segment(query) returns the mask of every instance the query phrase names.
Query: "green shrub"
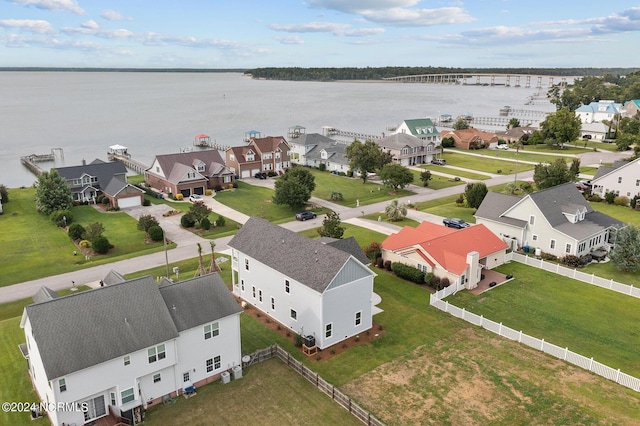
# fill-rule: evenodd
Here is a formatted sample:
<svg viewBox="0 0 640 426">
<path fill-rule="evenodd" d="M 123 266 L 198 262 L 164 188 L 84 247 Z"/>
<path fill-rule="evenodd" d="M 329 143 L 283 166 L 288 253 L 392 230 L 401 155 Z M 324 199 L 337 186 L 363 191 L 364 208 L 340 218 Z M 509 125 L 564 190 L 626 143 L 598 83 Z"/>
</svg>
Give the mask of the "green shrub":
<svg viewBox="0 0 640 426">
<path fill-rule="evenodd" d="M 85 231 L 84 227 L 80 224 L 79 223 L 75 223 L 70 226 L 69 225 L 68 233 L 69 237 L 74 241 L 82 239 L 85 232 Z"/>
<path fill-rule="evenodd" d="M 91 247 L 91 243 L 87 240 L 82 240 L 77 244 L 82 248 L 87 248 Z"/>
<path fill-rule="evenodd" d="M 629 198 L 625 196 L 616 196 L 614 200 L 614 204 L 620 206 L 625 206 L 629 205 Z"/>
<path fill-rule="evenodd" d="M 433 273 L 430 272 L 430 273 L 425 274 L 425 278 L 424 280 L 426 285 L 433 286 L 433 282 L 435 277 Z"/>
<path fill-rule="evenodd" d="M 216 221 L 216 226 L 221 227 L 225 226 L 226 222 L 225 216 L 219 215 Z"/>
<path fill-rule="evenodd" d="M 150 200 L 146 198 L 143 199 L 143 204 L 141 205 L 146 206 L 150 206 L 151 204 Z"/>
<path fill-rule="evenodd" d="M 195 224 L 195 220 L 191 214 L 187 213 L 182 216 L 181 221 L 181 225 L 186 228 L 190 228 L 194 226 Z"/>
<path fill-rule="evenodd" d="M 217 192 L 219 192 L 223 190 L 222 186 L 220 184 L 216 184 L 214 187 L 214 191 Z"/>
<path fill-rule="evenodd" d="M 318 169 L 321 171 L 326 171 L 326 165 L 325 163 L 321 163 L 320 165 L 319 163 Z"/>
<path fill-rule="evenodd" d="M 72 223 L 73 219 L 73 215 L 69 209 L 65 209 L 63 210 L 58 210 L 54 211 L 50 214 L 50 218 L 55 225 L 59 227 L 63 227 L 68 225 Z"/>
<path fill-rule="evenodd" d="M 148 232 L 151 227 L 155 226 L 159 226 L 159 223 L 157 219 L 153 216 L 149 215 L 143 215 L 138 219 L 137 228 L 139 230 L 143 231 Z"/>
<path fill-rule="evenodd" d="M 294 346 L 297 347 L 301 347 L 303 343 L 303 339 L 301 335 L 297 333 L 294 336 Z"/>
<path fill-rule="evenodd" d="M 106 205 L 110 204 L 110 199 L 108 197 L 104 197 L 102 201 L 103 206 L 104 205 Z"/>
<path fill-rule="evenodd" d="M 613 192 L 607 192 L 606 194 L 605 192 L 605 197 L 604 197 L 607 204 L 613 204 L 615 200 L 616 196 L 617 195 Z"/>
<path fill-rule="evenodd" d="M 103 204 L 103 201 L 105 197 L 105 196 L 101 194 L 97 196 L 95 201 L 99 204 Z"/>
<path fill-rule="evenodd" d="M 384 261 L 382 257 L 378 257 L 376 260 L 376 266 L 381 269 L 384 267 Z"/>
<path fill-rule="evenodd" d="M 562 258 L 561 259 L 561 263 L 570 267 L 575 267 L 573 268 L 582 267 L 583 265 L 581 259 L 577 256 L 568 254 Z"/>
<path fill-rule="evenodd" d="M 204 217 L 200 222 L 200 227 L 204 230 L 209 230 L 211 227 L 211 221 L 207 218 L 209 217 Z"/>
<path fill-rule="evenodd" d="M 107 238 L 103 236 L 98 236 L 100 237 L 97 237 L 91 241 L 91 245 L 94 251 L 95 252 L 99 254 L 103 254 L 107 253 L 110 249 L 111 245 Z"/>
<path fill-rule="evenodd" d="M 392 262 L 390 260 L 386 260 L 384 263 L 384 268 L 388 271 L 392 271 Z"/>
<path fill-rule="evenodd" d="M 149 236 L 149 238 L 153 241 L 159 241 L 163 240 L 164 234 L 163 230 L 160 226 L 156 225 L 154 225 L 149 228 L 147 232 Z"/>
<path fill-rule="evenodd" d="M 210 189 L 206 189 L 205 192 L 205 194 L 203 195 L 207 196 L 211 196 L 212 194 L 212 190 Z"/>
<path fill-rule="evenodd" d="M 601 202 L 602 200 L 602 198 L 597 194 L 593 194 L 588 197 L 588 201 L 593 202 Z"/>
<path fill-rule="evenodd" d="M 334 191 L 331 193 L 330 200 L 333 201 L 343 201 L 343 194 L 340 192 Z"/>
<path fill-rule="evenodd" d="M 403 279 L 416 283 L 421 284 L 425 282 L 425 277 L 423 272 L 418 269 L 408 265 L 397 262 L 392 263 L 392 269 L 396 276 Z"/>
<path fill-rule="evenodd" d="M 269 177 L 273 177 L 277 176 L 277 173 L 275 171 L 271 170 L 267 171 L 267 173 L 268 178 Z"/>
<path fill-rule="evenodd" d="M 371 262 L 375 262 L 377 258 L 381 256 L 381 244 L 378 242 L 374 241 L 364 248 L 364 252 L 367 257 Z"/>
</svg>

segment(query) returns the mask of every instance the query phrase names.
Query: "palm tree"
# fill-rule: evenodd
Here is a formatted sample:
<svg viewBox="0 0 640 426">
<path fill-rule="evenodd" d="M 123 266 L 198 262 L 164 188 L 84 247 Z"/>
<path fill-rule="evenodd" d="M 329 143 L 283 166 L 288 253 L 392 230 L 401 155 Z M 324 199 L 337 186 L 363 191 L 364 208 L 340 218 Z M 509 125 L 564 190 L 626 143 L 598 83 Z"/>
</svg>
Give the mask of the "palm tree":
<svg viewBox="0 0 640 426">
<path fill-rule="evenodd" d="M 395 222 L 399 220 L 407 215 L 407 207 L 405 203 L 399 203 L 397 199 L 394 199 L 390 204 L 386 206 L 385 211 L 386 216 Z"/>
<path fill-rule="evenodd" d="M 219 267 L 216 262 L 215 253 L 215 243 L 214 241 L 210 241 L 211 249 L 211 263 L 209 269 L 209 273 L 222 271 Z"/>
<path fill-rule="evenodd" d="M 198 253 L 199 262 L 198 267 L 197 276 L 201 276 L 205 275 L 205 271 L 203 263 L 202 252 L 202 248 L 200 243 L 197 243 Z"/>
</svg>

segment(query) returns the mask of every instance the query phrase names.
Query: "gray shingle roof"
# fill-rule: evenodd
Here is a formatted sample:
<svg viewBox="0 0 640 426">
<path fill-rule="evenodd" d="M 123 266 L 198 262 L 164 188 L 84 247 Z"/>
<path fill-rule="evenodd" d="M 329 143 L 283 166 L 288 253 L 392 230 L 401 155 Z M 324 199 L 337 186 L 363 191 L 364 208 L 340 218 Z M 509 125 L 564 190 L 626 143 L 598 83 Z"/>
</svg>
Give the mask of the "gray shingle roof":
<svg viewBox="0 0 640 426">
<path fill-rule="evenodd" d="M 490 191 L 486 195 L 474 216 L 503 223 L 521 228 L 526 226 L 527 222 L 519 219 L 502 216 L 504 212 L 521 200 L 521 197 Z"/>
<path fill-rule="evenodd" d="M 604 176 L 621 167 L 630 163 L 627 161 L 617 160 L 610 166 L 605 166 L 601 165 L 596 172 L 593 179 L 592 178 L 592 182 L 597 179 Z"/>
<path fill-rule="evenodd" d="M 366 256 L 363 250 L 359 245 L 357 241 L 354 237 L 350 237 L 345 239 L 334 239 L 334 241 L 329 241 L 324 243 L 326 244 L 339 249 L 350 254 L 358 260 L 365 265 L 367 265 L 371 263 L 369 259 Z"/>
<path fill-rule="evenodd" d="M 174 183 L 179 183 L 180 181 L 189 170 L 194 170 L 194 164 L 201 162 L 205 164 L 205 170 L 201 174 L 207 177 L 229 174 L 229 172 L 224 165 L 224 161 L 218 150 L 200 150 L 196 151 L 170 154 L 156 155 L 155 160 L 157 161 L 164 172 L 167 180 Z M 148 169 L 153 174 L 153 170 Z"/>
<path fill-rule="evenodd" d="M 410 134 L 404 133 L 396 133 L 375 141 L 380 147 L 391 148 L 398 150 L 400 150 L 405 147 L 419 147 L 427 145 L 428 143 L 417 137 Z"/>
<path fill-rule="evenodd" d="M 346 262 L 350 259 L 351 255 L 339 249 L 308 238 L 257 217 L 251 217 L 242 227 L 229 243 L 229 246 L 299 282 L 321 293 L 325 290 Z"/>
<path fill-rule="evenodd" d="M 197 326 L 216 321 L 220 319 L 242 311 L 218 273 L 213 273 L 176 283 L 164 281 L 159 288 L 166 305 L 177 328 L 180 332 Z"/>
<path fill-rule="evenodd" d="M 123 163 L 119 162 L 107 162 L 97 159 L 89 164 L 74 166 L 55 168 L 61 176 L 67 180 L 77 179 L 86 174 L 97 177 L 99 183 L 92 185 L 99 189 L 104 189 L 114 176 L 120 175 L 124 181 L 127 171 L 127 170 Z"/>
<path fill-rule="evenodd" d="M 40 288 L 40 290 L 33 297 L 34 304 L 35 303 L 39 303 L 58 298 L 58 293 L 53 290 L 45 286 L 44 286 Z"/>
<path fill-rule="evenodd" d="M 304 145 L 310 145 L 329 144 L 334 142 L 333 140 L 325 136 L 318 133 L 311 133 L 309 134 L 305 134 L 291 140 L 289 144 Z"/>
<path fill-rule="evenodd" d="M 103 280 L 102 280 L 105 285 L 110 285 L 120 283 L 126 281 L 125 277 L 121 275 L 121 274 L 114 270 L 110 270 L 108 274 L 105 276 Z"/>
<path fill-rule="evenodd" d="M 178 331 L 168 311 L 156 284 L 151 276 L 142 278 L 79 293 L 36 304 L 30 305 L 25 308 L 33 329 L 33 334 L 41 354 L 47 378 L 53 379 L 178 337 Z"/>
</svg>

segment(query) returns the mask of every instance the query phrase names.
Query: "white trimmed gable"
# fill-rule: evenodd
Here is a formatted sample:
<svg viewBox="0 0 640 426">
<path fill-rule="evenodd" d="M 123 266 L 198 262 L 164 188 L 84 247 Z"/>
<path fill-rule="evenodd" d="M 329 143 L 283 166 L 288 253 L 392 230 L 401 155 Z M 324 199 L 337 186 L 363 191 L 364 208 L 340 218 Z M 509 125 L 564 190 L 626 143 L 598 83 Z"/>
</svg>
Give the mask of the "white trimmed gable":
<svg viewBox="0 0 640 426">
<path fill-rule="evenodd" d="M 352 256 L 343 266 L 333 279 L 325 291 L 334 288 L 347 284 L 360 279 L 366 278 L 371 276 L 371 271 L 355 259 Z"/>
<path fill-rule="evenodd" d="M 167 177 L 158 160 L 154 158 L 154 162 L 148 170 L 155 174 L 164 178 L 168 178 Z"/>
</svg>

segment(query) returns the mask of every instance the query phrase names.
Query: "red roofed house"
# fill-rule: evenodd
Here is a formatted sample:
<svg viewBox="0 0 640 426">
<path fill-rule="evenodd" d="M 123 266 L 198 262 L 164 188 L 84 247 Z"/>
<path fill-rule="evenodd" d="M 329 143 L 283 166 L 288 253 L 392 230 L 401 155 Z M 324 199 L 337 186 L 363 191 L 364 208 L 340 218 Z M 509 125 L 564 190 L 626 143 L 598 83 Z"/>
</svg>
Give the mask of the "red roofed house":
<svg viewBox="0 0 640 426">
<path fill-rule="evenodd" d="M 475 128 L 471 127 L 467 129 L 449 131 L 441 134 L 441 139 L 450 138 L 454 139 L 454 147 L 461 149 L 476 149 L 490 146 L 490 144 L 498 142 L 498 136 L 494 133 L 484 132 Z"/>
<path fill-rule="evenodd" d="M 284 172 L 290 165 L 290 147 L 286 140 L 282 136 L 274 137 L 269 136 L 262 138 L 250 138 L 248 145 L 237 147 L 231 147 L 225 151 L 227 167 L 241 178 L 248 178 L 254 176 L 259 172 L 267 172 L 271 171 L 277 174 Z"/>
<path fill-rule="evenodd" d="M 491 269 L 505 262 L 505 256 L 508 246 L 485 226 L 480 224 L 461 229 L 455 229 L 428 222 L 423 222 L 416 228 L 405 226 L 400 232 L 390 235 L 382 244 L 382 256 L 384 260 L 403 263 L 417 268 L 426 273 L 432 273 L 437 277 L 442 278 L 447 277 L 451 283 L 457 285 L 459 289 L 474 289 L 481 279 L 482 269 Z"/>
</svg>

